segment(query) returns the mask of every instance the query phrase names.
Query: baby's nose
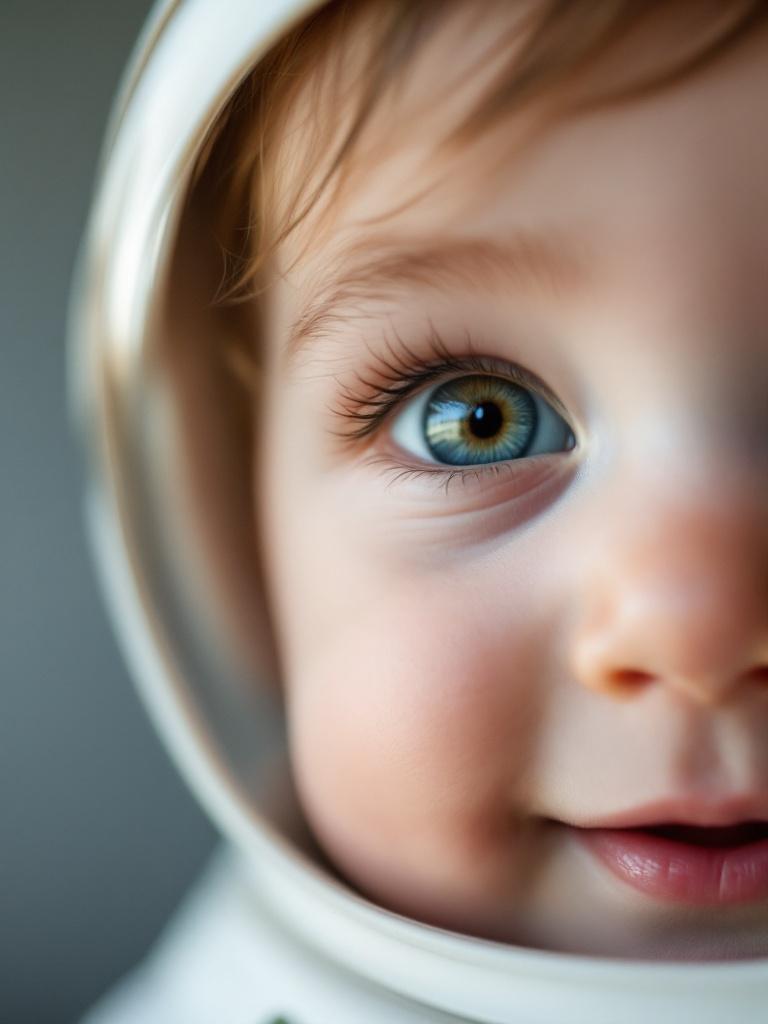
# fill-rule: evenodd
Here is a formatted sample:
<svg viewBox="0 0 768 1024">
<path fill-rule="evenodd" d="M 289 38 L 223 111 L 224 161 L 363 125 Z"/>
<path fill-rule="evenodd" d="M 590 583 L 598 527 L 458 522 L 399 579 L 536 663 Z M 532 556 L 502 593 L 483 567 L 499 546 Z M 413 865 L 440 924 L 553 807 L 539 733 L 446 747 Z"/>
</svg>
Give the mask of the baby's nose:
<svg viewBox="0 0 768 1024">
<path fill-rule="evenodd" d="M 652 685 L 662 685 L 701 705 L 717 705 L 740 693 L 762 687 L 768 695 L 768 525 L 765 508 L 755 497 L 725 489 L 716 493 L 693 491 L 663 505 L 651 504 L 646 512 L 620 516 L 619 509 L 585 568 L 580 602 L 583 613 L 570 644 L 571 668 L 578 680 L 590 688 L 622 699 Z"/>
</svg>

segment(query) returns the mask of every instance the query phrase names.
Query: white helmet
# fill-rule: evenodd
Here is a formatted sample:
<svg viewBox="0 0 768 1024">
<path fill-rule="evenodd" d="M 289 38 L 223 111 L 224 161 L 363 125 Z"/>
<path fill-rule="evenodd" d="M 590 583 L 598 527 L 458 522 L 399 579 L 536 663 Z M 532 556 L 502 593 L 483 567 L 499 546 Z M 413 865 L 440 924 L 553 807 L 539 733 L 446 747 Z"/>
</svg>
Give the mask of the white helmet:
<svg viewBox="0 0 768 1024">
<path fill-rule="evenodd" d="M 765 961 L 707 964 L 657 964 L 543 952 L 477 939 L 419 923 L 370 903 L 333 875 L 316 855 L 308 831 L 295 828 L 296 810 L 255 551 L 247 486 L 229 458 L 237 441 L 237 397 L 211 342 L 223 328 L 209 301 L 219 283 L 220 265 L 206 213 L 205 181 L 192 178 L 218 119 L 242 81 L 277 38 L 319 2 L 308 0 L 163 0 L 155 9 L 135 52 L 112 117 L 95 201 L 80 260 L 71 318 L 74 401 L 91 455 L 92 473 L 86 508 L 104 588 L 140 693 L 180 769 L 224 835 L 239 849 L 273 908 L 309 944 L 362 976 L 403 996 L 401 1020 L 408 1022 L 408 1004 L 432 1006 L 466 1020 L 503 1024 L 564 1021 L 597 1024 L 642 1024 L 696 1020 L 698 1024 L 766 1019 L 768 968 Z"/>
</svg>

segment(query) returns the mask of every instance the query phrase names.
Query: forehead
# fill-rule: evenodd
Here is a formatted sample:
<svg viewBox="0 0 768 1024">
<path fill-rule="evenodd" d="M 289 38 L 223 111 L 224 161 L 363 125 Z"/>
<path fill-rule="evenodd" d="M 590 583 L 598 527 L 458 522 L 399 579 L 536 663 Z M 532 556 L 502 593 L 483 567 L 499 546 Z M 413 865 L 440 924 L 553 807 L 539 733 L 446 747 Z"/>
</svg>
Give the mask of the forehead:
<svg viewBox="0 0 768 1024">
<path fill-rule="evenodd" d="M 653 95 L 557 121 L 539 135 L 528 136 L 537 111 L 512 113 L 468 144 L 447 151 L 439 145 L 449 129 L 464 118 L 496 69 L 491 58 L 478 69 L 478 56 L 492 54 L 500 18 L 513 18 L 517 5 L 499 5 L 492 16 L 468 18 L 473 5 L 459 6 L 420 49 L 398 87 L 378 106 L 350 161 L 347 175 L 333 200 L 322 204 L 282 246 L 277 256 L 290 306 L 302 312 L 341 278 L 384 247 L 387 259 L 429 247 L 438 254 L 441 237 L 447 243 L 486 241 L 513 249 L 520 238 L 534 236 L 551 249 L 561 246 L 579 255 L 599 279 L 620 275 L 625 282 L 641 279 L 656 299 L 670 288 L 669 261 L 675 257 L 697 268 L 694 277 L 722 275 L 724 261 L 743 268 L 735 289 L 752 293 L 765 286 L 766 238 L 754 209 L 765 209 L 768 198 L 768 143 L 762 127 L 768 88 L 766 32 L 756 33 L 703 71 Z M 678 43 L 679 25 L 665 21 L 649 23 L 624 50 L 595 65 L 583 87 L 586 92 L 609 91 L 621 75 L 651 68 L 653 55 L 665 54 Z M 668 253 L 655 276 L 647 260 L 655 246 Z M 308 91 L 295 113 L 298 123 L 312 113 L 312 96 Z M 690 299 L 698 302 L 700 280 Z M 684 274 L 675 289 L 687 287 Z"/>
</svg>

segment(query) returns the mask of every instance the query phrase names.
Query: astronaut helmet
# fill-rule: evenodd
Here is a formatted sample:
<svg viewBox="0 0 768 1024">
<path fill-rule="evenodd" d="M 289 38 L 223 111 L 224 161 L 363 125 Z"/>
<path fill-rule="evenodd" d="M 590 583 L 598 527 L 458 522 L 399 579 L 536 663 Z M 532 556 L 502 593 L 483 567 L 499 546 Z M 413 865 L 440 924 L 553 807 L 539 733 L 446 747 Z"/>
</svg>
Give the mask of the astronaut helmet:
<svg viewBox="0 0 768 1024">
<path fill-rule="evenodd" d="M 146 707 L 179 769 L 223 835 L 235 846 L 277 913 L 309 943 L 354 972 L 417 1002 L 486 1024 L 566 1020 L 607 1024 L 681 1020 L 713 1021 L 758 1019 L 768 997 L 768 972 L 761 961 L 711 964 L 649 963 L 540 951 L 475 938 L 424 924 L 371 903 L 347 884 L 324 858 L 302 818 L 290 773 L 277 670 L 254 537 L 250 475 L 241 471 L 247 454 L 248 400 L 241 383 L 220 356 L 236 330 L 236 311 L 213 302 L 221 285 L 221 255 L 213 226 L 217 147 L 240 88 L 277 40 L 323 3 L 318 0 L 159 0 L 137 45 L 116 101 L 104 148 L 96 193 L 77 269 L 70 321 L 72 403 L 90 459 L 86 509 L 96 565 L 123 651 Z"/>
</svg>

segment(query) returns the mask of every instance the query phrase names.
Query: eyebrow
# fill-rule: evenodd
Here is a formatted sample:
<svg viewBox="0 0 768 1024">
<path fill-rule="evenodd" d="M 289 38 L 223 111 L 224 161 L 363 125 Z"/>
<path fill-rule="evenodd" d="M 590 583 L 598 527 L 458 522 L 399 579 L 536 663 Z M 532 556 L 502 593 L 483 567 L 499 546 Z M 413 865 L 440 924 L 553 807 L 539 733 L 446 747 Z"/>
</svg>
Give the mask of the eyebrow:
<svg viewBox="0 0 768 1024">
<path fill-rule="evenodd" d="M 348 325 L 350 317 L 361 314 L 365 303 L 395 299 L 413 287 L 434 289 L 479 288 L 488 291 L 506 288 L 518 293 L 535 293 L 558 298 L 584 284 L 587 266 L 571 240 L 530 232 L 520 232 L 502 241 L 480 238 L 421 239 L 404 244 L 368 238 L 349 247 L 333 262 L 333 271 L 319 280 L 288 333 L 285 358 L 288 365 L 315 343 Z"/>
</svg>

